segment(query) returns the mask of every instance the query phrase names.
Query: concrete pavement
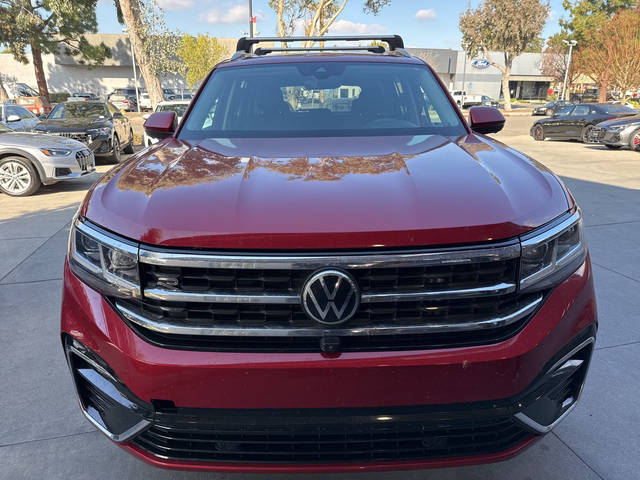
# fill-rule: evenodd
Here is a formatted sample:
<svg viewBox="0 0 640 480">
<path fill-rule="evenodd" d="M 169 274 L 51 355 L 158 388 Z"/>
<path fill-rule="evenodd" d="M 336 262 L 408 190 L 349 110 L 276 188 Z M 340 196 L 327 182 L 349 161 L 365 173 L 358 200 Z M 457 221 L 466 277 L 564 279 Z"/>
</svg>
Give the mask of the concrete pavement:
<svg viewBox="0 0 640 480">
<path fill-rule="evenodd" d="M 495 137 L 530 155 L 562 175 L 583 208 L 594 266 L 601 324 L 593 361 L 581 405 L 553 432 L 520 456 L 499 464 L 446 470 L 352 475 L 310 475 L 286 478 L 321 479 L 405 479 L 409 480 L 484 479 L 532 480 L 545 479 L 633 479 L 640 470 L 640 402 L 640 294 L 640 159 L 640 154 L 628 151 L 615 151 L 569 142 L 535 142 L 527 136 L 531 118 L 509 117 L 507 129 Z M 157 470 L 129 456 L 98 433 L 80 414 L 60 345 L 58 330 L 62 266 L 70 219 L 93 179 L 86 178 L 75 184 L 61 184 L 44 189 L 34 197 L 18 199 L 0 195 L 0 423 L 0 479 L 110 479 L 114 478 L 280 480 L 282 476 L 198 474 Z"/>
</svg>

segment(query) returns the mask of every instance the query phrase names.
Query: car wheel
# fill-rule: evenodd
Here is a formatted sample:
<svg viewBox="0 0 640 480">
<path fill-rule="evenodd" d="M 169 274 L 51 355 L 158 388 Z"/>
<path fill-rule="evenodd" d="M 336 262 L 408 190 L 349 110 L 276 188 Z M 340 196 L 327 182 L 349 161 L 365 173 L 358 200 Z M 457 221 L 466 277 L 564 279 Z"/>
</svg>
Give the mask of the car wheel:
<svg viewBox="0 0 640 480">
<path fill-rule="evenodd" d="M 629 145 L 632 150 L 635 150 L 640 151 L 640 129 L 638 129 L 631 134 L 630 139 L 630 145 Z"/>
<path fill-rule="evenodd" d="M 114 136 L 112 143 L 112 157 L 113 162 L 118 163 L 120 163 L 121 159 L 121 155 L 120 144 L 119 140 L 117 136 Z"/>
<path fill-rule="evenodd" d="M 543 141 L 545 138 L 543 127 L 540 125 L 538 125 L 534 127 L 533 134 L 533 138 L 537 141 Z"/>
<path fill-rule="evenodd" d="M 21 197 L 31 195 L 37 191 L 41 185 L 41 181 L 37 172 L 31 163 L 22 157 L 12 156 L 3 158 L 0 162 L 0 190 L 8 195 Z"/>
<path fill-rule="evenodd" d="M 581 141 L 586 144 L 590 144 L 590 135 L 593 128 L 593 126 L 592 125 L 588 125 L 583 129 L 581 137 Z"/>
<path fill-rule="evenodd" d="M 130 143 L 123 150 L 125 154 L 133 154 L 134 152 L 134 139 L 132 130 L 130 130 Z"/>
<path fill-rule="evenodd" d="M 612 145 L 606 144 L 605 146 L 609 149 L 614 149 L 612 150 L 619 149 L 622 147 L 618 145 Z"/>
</svg>

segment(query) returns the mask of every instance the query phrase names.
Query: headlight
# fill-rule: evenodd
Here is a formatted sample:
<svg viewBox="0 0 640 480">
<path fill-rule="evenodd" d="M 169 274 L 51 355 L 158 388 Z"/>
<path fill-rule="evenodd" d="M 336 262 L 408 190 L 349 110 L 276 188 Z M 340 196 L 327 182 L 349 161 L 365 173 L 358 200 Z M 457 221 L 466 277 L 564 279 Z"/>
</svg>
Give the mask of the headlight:
<svg viewBox="0 0 640 480">
<path fill-rule="evenodd" d="M 545 288 L 560 280 L 577 269 L 584 260 L 586 253 L 584 242 L 582 221 L 580 211 L 578 210 L 569 217 L 539 233 L 538 232 L 522 237 L 521 241 L 522 247 L 522 252 L 520 270 L 520 289 L 527 289 L 532 287 L 539 288 Z"/>
<path fill-rule="evenodd" d="M 92 137 L 95 137 L 110 136 L 111 132 L 111 128 L 109 127 L 102 127 L 104 128 L 100 128 L 92 129 L 88 130 L 88 134 Z"/>
<path fill-rule="evenodd" d="M 623 130 L 629 126 L 627 125 L 617 125 L 615 126 L 611 126 L 607 128 L 607 130 L 615 132 L 619 132 Z"/>
<path fill-rule="evenodd" d="M 93 288 L 107 295 L 127 298 L 140 296 L 140 280 L 138 262 L 138 248 L 135 244 L 116 239 L 88 224 L 77 219 L 71 229 L 69 247 L 69 260 L 72 271 L 82 280 Z"/>
<path fill-rule="evenodd" d="M 57 149 L 55 148 L 51 149 L 47 149 L 43 148 L 42 147 L 41 152 L 48 156 L 67 156 L 71 154 L 71 150 L 67 149 Z"/>
</svg>

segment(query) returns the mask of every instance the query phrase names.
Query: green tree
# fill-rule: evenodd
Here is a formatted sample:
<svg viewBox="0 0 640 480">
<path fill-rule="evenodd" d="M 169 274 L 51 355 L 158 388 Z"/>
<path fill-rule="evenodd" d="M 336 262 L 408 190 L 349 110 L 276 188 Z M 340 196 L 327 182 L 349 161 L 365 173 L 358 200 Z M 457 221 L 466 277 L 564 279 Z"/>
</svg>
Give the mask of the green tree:
<svg viewBox="0 0 640 480">
<path fill-rule="evenodd" d="M 586 32 L 599 28 L 604 22 L 612 17 L 619 10 L 629 8 L 635 4 L 638 0 L 563 0 L 562 6 L 569 15 L 567 19 L 561 18 L 559 22 L 564 34 L 571 37 L 574 40 L 578 41 L 578 49 L 581 42 L 585 39 Z"/>
<path fill-rule="evenodd" d="M 539 37 L 544 27 L 550 11 L 549 3 L 541 0 L 486 0 L 474 10 L 470 7 L 460 15 L 459 26 L 463 36 L 462 44 L 468 54 L 472 56 L 482 53 L 492 66 L 501 71 L 502 75 L 502 89 L 505 101 L 505 110 L 511 111 L 509 79 L 513 62 L 515 58 L 527 50 Z M 504 63 L 499 63 L 489 55 L 491 51 L 500 51 L 503 55 Z"/>
<path fill-rule="evenodd" d="M 229 54 L 227 49 L 213 37 L 206 35 L 200 34 L 195 37 L 188 35 L 184 35 L 178 47 L 177 52 L 179 59 L 183 62 L 186 73 L 186 80 L 189 87 L 193 88 L 201 83 L 215 65 Z"/>
<path fill-rule="evenodd" d="M 97 0 L 0 0 L 0 41 L 19 62 L 29 63 L 27 51 L 31 51 L 34 68 L 39 94 L 47 98 L 49 97 L 47 82 L 43 66 L 42 55 L 56 52 L 61 45 L 67 54 L 81 56 L 81 61 L 93 64 L 100 64 L 112 53 L 103 43 L 94 46 L 85 39 L 84 34 L 97 32 L 97 21 L 95 11 Z"/>
</svg>

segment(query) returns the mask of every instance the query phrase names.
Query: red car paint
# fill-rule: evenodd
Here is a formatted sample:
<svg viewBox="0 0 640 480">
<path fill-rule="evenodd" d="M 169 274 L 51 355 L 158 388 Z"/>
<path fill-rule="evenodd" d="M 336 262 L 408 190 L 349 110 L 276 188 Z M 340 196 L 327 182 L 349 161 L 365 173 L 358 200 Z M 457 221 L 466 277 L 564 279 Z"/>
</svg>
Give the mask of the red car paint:
<svg viewBox="0 0 640 480">
<path fill-rule="evenodd" d="M 558 179 L 541 164 L 488 137 L 473 133 L 465 122 L 467 134 L 454 139 L 437 136 L 416 140 L 412 137 L 250 139 L 179 141 L 177 133 L 107 173 L 88 193 L 79 215 L 121 236 L 148 245 L 226 250 L 298 250 L 369 249 L 473 244 L 517 237 L 545 224 L 574 208 L 574 200 Z M 317 353 L 264 353 L 181 351 L 151 345 L 133 332 L 100 294 L 82 282 L 65 263 L 61 330 L 86 345 L 104 360 L 128 388 L 141 400 L 169 399 L 181 407 L 256 409 L 367 407 L 451 404 L 509 398 L 525 390 L 557 352 L 581 331 L 598 321 L 589 256 L 584 263 L 554 290 L 524 328 L 508 340 L 488 345 L 448 349 L 327 354 Z M 153 465 L 175 469 L 265 473 L 317 473 L 380 471 L 455 466 L 500 461 L 515 455 L 539 438 L 535 436 L 496 454 L 419 461 L 318 464 L 221 464 L 164 460 L 126 442 L 120 446 Z M 312 56 L 292 59 L 274 56 L 221 64 L 216 68 L 240 68 L 244 65 L 317 60 Z M 416 58 L 381 57 L 375 61 L 420 64 Z M 323 57 L 323 61 L 369 61 L 363 56 Z M 168 121 L 148 125 L 166 130 Z M 480 110 L 473 123 L 484 121 Z M 189 115 L 202 89 L 184 116 Z"/>
</svg>

